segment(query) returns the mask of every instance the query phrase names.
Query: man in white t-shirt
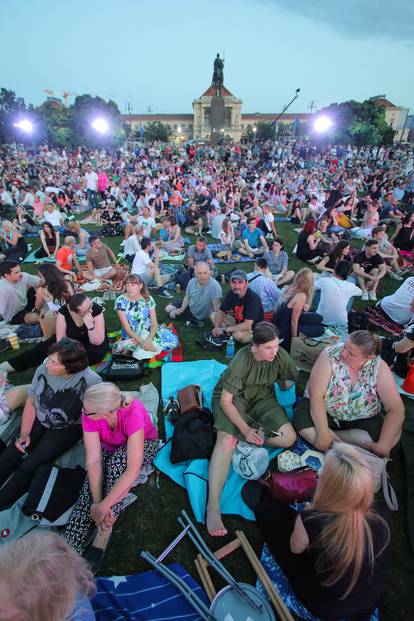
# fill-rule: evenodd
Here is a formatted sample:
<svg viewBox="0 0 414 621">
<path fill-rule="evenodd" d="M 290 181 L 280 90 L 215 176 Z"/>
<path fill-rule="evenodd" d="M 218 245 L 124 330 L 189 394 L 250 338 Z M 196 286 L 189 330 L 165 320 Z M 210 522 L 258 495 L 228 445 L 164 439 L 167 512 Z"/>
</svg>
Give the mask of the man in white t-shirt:
<svg viewBox="0 0 414 621">
<path fill-rule="evenodd" d="M 410 322 L 414 317 L 414 277 L 408 277 L 393 294 L 383 298 L 380 303 L 380 308 L 395 322 L 403 326 Z"/>
<path fill-rule="evenodd" d="M 137 217 L 137 223 L 143 227 L 143 233 L 144 237 L 151 237 L 152 230 L 155 228 L 156 224 L 155 219 L 151 215 L 150 210 L 148 206 L 144 205 L 142 208 L 142 214 Z"/>
<path fill-rule="evenodd" d="M 43 217 L 45 221 L 49 223 L 54 229 L 58 230 L 62 228 L 62 216 L 59 210 L 55 208 L 54 203 L 48 202 L 45 206 Z"/>
<path fill-rule="evenodd" d="M 123 243 L 123 255 L 125 259 L 131 263 L 133 262 L 135 255 L 141 248 L 141 241 L 143 234 L 142 226 L 136 225 L 134 228 L 134 233 L 127 238 Z"/>
<path fill-rule="evenodd" d="M 86 168 L 86 172 L 85 176 L 87 191 L 87 198 L 91 209 L 95 209 L 98 205 L 98 197 L 97 193 L 98 189 L 98 176 L 96 172 L 92 170 L 92 166 L 89 162 Z"/>
<path fill-rule="evenodd" d="M 158 288 L 157 292 L 161 297 L 170 298 L 174 297 L 164 287 L 165 283 L 169 280 L 169 276 L 163 275 L 160 274 L 159 263 L 159 250 L 148 237 L 143 237 L 141 241 L 141 248 L 136 252 L 131 269 L 131 274 L 138 275 L 144 284 L 148 285 L 154 280 Z"/>
<path fill-rule="evenodd" d="M 334 272 L 332 277 L 321 277 L 315 281 L 315 290 L 319 290 L 321 295 L 319 303 L 316 312 L 323 317 L 322 323 L 326 325 L 332 325 L 343 326 L 347 325 L 348 319 L 348 308 L 350 300 L 355 296 L 362 296 L 362 290 L 353 283 L 347 280 L 351 268 L 349 262 L 345 261 L 339 261 L 334 268 Z"/>
<path fill-rule="evenodd" d="M 41 283 L 41 279 L 37 276 L 22 272 L 20 266 L 16 261 L 6 261 L 0 262 L 0 314 L 3 319 L 8 322 L 16 325 L 25 323 L 28 324 L 35 324 L 39 322 L 39 314 L 33 311 L 35 304 L 35 290 Z"/>
</svg>

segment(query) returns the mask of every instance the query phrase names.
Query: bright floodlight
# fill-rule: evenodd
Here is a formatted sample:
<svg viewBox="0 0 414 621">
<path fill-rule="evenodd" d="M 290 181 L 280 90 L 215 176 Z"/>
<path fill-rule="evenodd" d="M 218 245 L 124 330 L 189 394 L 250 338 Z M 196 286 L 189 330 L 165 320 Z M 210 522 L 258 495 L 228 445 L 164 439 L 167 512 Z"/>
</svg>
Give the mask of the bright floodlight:
<svg viewBox="0 0 414 621">
<path fill-rule="evenodd" d="M 34 126 L 33 128 L 33 123 L 27 119 L 21 119 L 21 120 L 15 123 L 14 126 L 19 129 L 25 132 L 26 133 L 32 133 Z"/>
<path fill-rule="evenodd" d="M 332 127 L 333 123 L 331 119 L 330 118 L 325 116 L 322 116 L 317 118 L 314 124 L 314 128 L 317 132 L 321 133 L 325 132 Z"/>
<path fill-rule="evenodd" d="M 109 129 L 109 124 L 106 119 L 102 118 L 96 118 L 92 123 L 92 128 L 96 131 L 101 134 L 105 134 L 108 133 Z"/>
</svg>

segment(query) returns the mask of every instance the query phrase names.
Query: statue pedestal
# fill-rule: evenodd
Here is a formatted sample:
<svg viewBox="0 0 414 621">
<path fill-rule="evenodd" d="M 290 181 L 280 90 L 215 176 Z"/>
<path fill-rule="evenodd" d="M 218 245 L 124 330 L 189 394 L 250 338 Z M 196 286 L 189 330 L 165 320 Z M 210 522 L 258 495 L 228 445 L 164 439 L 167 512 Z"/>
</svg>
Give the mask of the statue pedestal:
<svg viewBox="0 0 414 621">
<path fill-rule="evenodd" d="M 225 112 L 224 99 L 221 95 L 217 96 L 217 95 L 212 97 L 211 102 L 211 115 L 210 119 L 211 125 L 211 142 L 216 143 L 221 141 L 224 135 L 223 129 L 224 131 L 225 117 Z"/>
</svg>

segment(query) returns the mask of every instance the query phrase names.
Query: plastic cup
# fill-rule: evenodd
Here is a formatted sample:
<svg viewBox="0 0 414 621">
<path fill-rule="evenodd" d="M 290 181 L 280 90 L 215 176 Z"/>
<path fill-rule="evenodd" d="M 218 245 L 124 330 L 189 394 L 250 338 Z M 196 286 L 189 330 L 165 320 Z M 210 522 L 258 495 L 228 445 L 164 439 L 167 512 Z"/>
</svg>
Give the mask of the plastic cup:
<svg viewBox="0 0 414 621">
<path fill-rule="evenodd" d="M 11 334 L 6 338 L 8 339 L 13 350 L 19 350 L 20 346 L 19 340 L 17 334 Z"/>
</svg>

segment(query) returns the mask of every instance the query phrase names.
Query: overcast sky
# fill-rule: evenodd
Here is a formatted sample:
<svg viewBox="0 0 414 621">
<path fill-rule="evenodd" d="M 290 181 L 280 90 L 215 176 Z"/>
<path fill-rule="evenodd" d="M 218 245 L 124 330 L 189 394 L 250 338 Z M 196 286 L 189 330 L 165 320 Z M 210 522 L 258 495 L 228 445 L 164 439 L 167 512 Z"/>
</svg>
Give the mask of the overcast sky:
<svg viewBox="0 0 414 621">
<path fill-rule="evenodd" d="M 88 93 L 114 99 L 123 113 L 128 101 L 135 113 L 147 112 L 150 105 L 153 113 L 193 111 L 191 104 L 211 83 L 213 62 L 216 52 L 225 53 L 224 83 L 232 93 L 243 100 L 243 112 L 277 112 L 293 97 L 295 89 L 301 87 L 300 96 L 291 110 L 305 113 L 313 100 L 317 108 L 350 99 L 362 100 L 381 94 L 397 105 L 414 109 L 413 69 L 414 65 L 414 0 L 211 0 L 204 2 L 181 0 L 52 0 L 0 0 L 0 86 L 14 90 L 28 102 L 38 105 L 46 98 L 43 88 L 53 90 L 58 94 L 65 90 L 78 94 Z"/>
</svg>

